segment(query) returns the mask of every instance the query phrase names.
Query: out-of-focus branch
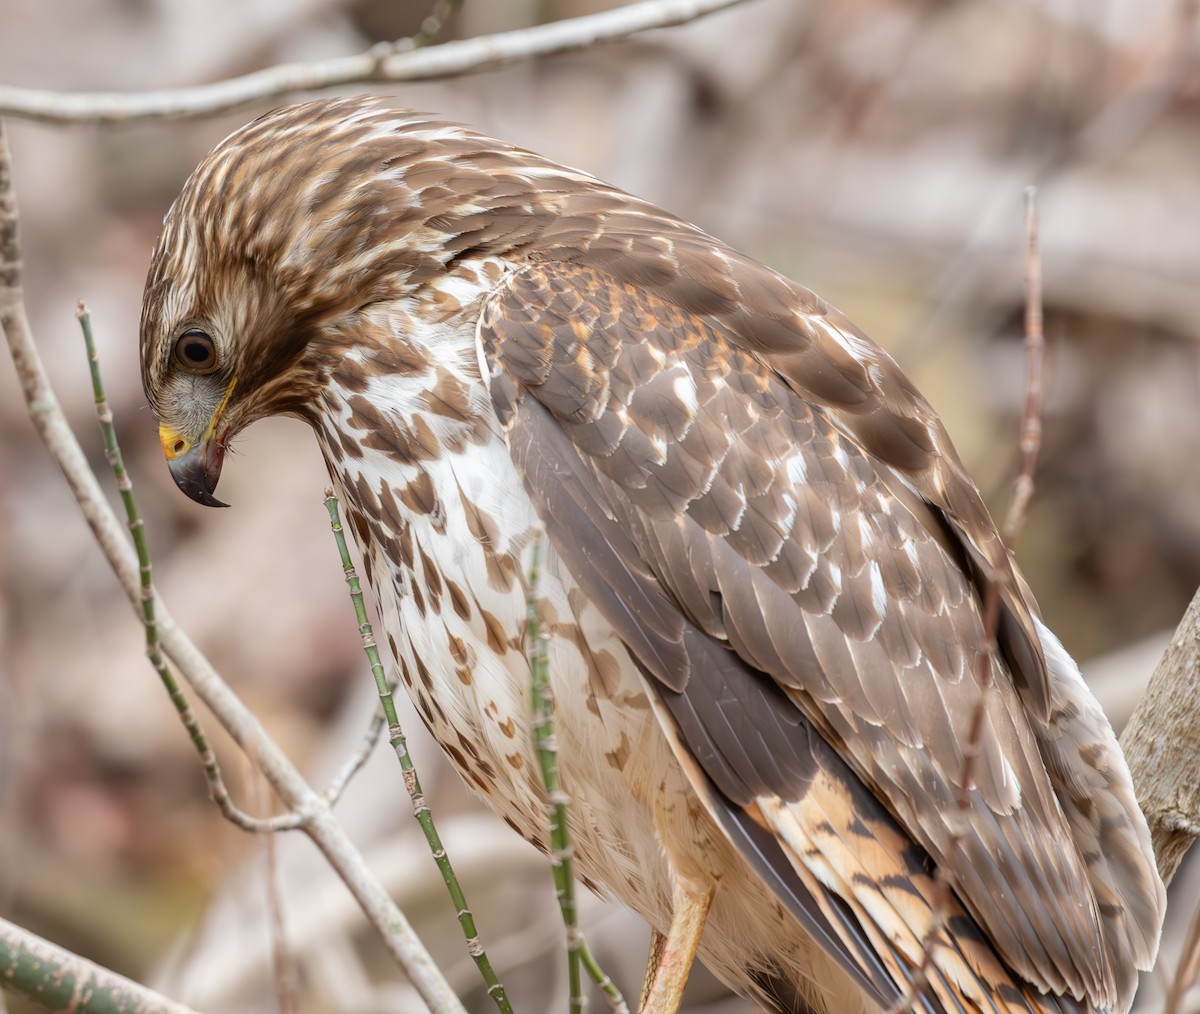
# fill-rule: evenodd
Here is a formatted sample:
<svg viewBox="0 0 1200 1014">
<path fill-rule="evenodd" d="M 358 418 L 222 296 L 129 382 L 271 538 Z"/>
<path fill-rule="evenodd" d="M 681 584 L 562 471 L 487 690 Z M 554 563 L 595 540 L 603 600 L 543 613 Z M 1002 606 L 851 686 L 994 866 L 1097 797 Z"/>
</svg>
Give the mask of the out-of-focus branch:
<svg viewBox="0 0 1200 1014">
<path fill-rule="evenodd" d="M 175 622 L 156 594 L 155 605 L 162 648 L 239 746 L 260 769 L 287 807 L 308 817 L 303 828 L 353 894 L 392 955 L 433 1011 L 461 1012 L 463 1008 L 403 914 L 397 908 L 336 819 L 328 803 L 311 788 L 258 721 Z M 120 521 L 110 508 L 61 409 L 33 340 L 23 301 L 21 282 L 22 267 L 16 202 L 12 184 L 11 161 L 0 120 L 0 325 L 8 344 L 31 420 L 65 477 L 89 526 L 133 607 L 141 614 L 142 594 L 138 560 Z"/>
<path fill-rule="evenodd" d="M 1025 359 L 1026 363 L 1024 404 L 1019 442 L 1021 464 L 1003 531 L 1006 542 L 1012 547 L 1024 524 L 1028 506 L 1034 491 L 1034 474 L 1041 445 L 1044 390 L 1042 371 L 1045 352 L 1041 251 L 1036 187 L 1030 185 L 1025 192 L 1026 260 Z"/>
<path fill-rule="evenodd" d="M 433 45 L 437 40 L 451 15 L 461 6 L 463 0 L 436 0 L 433 10 L 424 20 L 419 30 L 412 38 L 412 45 L 417 48 Z"/>
<path fill-rule="evenodd" d="M 48 1010 L 75 1012 L 103 1009 L 121 1014 L 196 1014 L 191 1009 L 60 947 L 0 918 L 0 979 L 7 988 Z"/>
<path fill-rule="evenodd" d="M 1198 590 L 1120 739 L 1130 767 L 1138 800 L 1150 826 L 1153 846 L 1161 878 L 1169 884 L 1184 855 L 1200 834 L 1200 708 L 1197 703 L 1197 692 L 1200 687 L 1200 594 Z"/>
<path fill-rule="evenodd" d="M 270 98 L 353 83 L 426 81 L 488 70 L 531 58 L 579 50 L 603 42 L 621 39 L 652 29 L 679 25 L 743 2 L 739 0 L 647 0 L 612 10 L 514 31 L 415 49 L 387 43 L 355 56 L 302 63 L 283 64 L 251 74 L 192 88 L 131 93 L 66 93 L 0 85 L 0 114 L 56 124 L 111 123 L 211 115 Z"/>
</svg>

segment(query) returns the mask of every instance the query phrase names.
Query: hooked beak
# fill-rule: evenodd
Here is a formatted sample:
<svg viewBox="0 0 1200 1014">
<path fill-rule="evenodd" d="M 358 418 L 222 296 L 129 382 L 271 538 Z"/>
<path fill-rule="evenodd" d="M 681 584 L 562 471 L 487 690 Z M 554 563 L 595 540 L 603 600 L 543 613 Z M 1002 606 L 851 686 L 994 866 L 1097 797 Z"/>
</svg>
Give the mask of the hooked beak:
<svg viewBox="0 0 1200 1014">
<path fill-rule="evenodd" d="M 219 480 L 229 432 L 218 435 L 217 430 L 222 414 L 231 397 L 236 380 L 230 382 L 220 403 L 214 412 L 203 435 L 194 443 L 164 422 L 160 424 L 160 442 L 172 476 L 180 490 L 197 503 L 212 507 L 227 507 L 227 504 L 215 498 L 213 494 Z"/>
<path fill-rule="evenodd" d="M 225 507 L 229 505 L 214 497 L 213 493 L 219 481 L 225 449 L 224 440 L 212 437 L 190 447 L 185 439 L 163 424 L 160 428 L 160 438 L 172 477 L 182 492 L 198 503 L 212 507 Z"/>
</svg>

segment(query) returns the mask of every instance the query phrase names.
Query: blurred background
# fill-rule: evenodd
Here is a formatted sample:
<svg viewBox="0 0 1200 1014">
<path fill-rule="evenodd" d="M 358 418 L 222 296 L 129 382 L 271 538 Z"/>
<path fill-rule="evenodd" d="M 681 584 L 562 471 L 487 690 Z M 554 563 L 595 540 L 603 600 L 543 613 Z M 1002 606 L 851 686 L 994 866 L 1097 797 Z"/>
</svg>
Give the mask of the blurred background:
<svg viewBox="0 0 1200 1014">
<path fill-rule="evenodd" d="M 659 203 L 825 295 L 892 352 L 936 406 L 997 515 L 1006 511 L 1015 467 L 1023 379 L 1024 187 L 1039 185 L 1045 278 L 1048 394 L 1037 489 L 1018 554 L 1050 624 L 1085 666 L 1116 725 L 1123 723 L 1200 579 L 1200 156 L 1196 3 L 1171 0 L 758 0 L 687 27 L 446 83 L 373 89 L 546 153 Z M 278 910 L 294 974 L 273 972 L 264 844 L 223 823 L 208 800 L 196 759 L 143 657 L 141 631 L 29 424 L 6 358 L 0 370 L 0 914 L 207 1011 L 279 1010 L 279 982 L 300 1012 L 382 1012 L 420 1009 L 309 844 L 294 834 L 277 841 Z M 207 511 L 177 493 L 166 471 L 138 378 L 136 339 L 142 282 L 162 215 L 198 159 L 229 131 L 279 101 L 206 120 L 119 128 L 53 128 L 10 120 L 32 322 L 58 392 L 99 473 L 106 476 L 74 309 L 80 296 L 91 306 L 118 430 L 147 519 L 159 586 L 179 620 L 317 784 L 353 752 L 374 703 L 320 496 L 326 479 L 314 441 L 299 422 L 260 422 L 241 441 L 220 485 L 231 511 Z M 288 61 L 347 55 L 418 30 L 432 0 L 90 0 L 86 3 L 0 0 L 0 81 L 61 90 L 135 90 L 198 84 Z M 519 1012 L 561 1010 L 565 990 L 557 910 L 544 861 L 468 797 L 410 712 L 405 727 L 487 943 Z M 473 1010 L 489 1010 L 389 753 L 380 749 L 338 810 Z M 617 6 L 603 0 L 465 0 L 442 37 L 463 38 Z M 631 916 L 589 898 L 584 927 L 611 972 L 636 998 L 647 934 Z M 1160 977 L 1170 976 L 1200 889 L 1195 869 L 1177 878 Z M 266 792 L 232 750 L 222 749 L 228 777 L 249 809 L 270 807 Z M 692 1009 L 731 1014 L 748 1008 L 697 975 Z M 1138 1006 L 1156 1010 L 1161 982 L 1145 982 Z"/>
</svg>

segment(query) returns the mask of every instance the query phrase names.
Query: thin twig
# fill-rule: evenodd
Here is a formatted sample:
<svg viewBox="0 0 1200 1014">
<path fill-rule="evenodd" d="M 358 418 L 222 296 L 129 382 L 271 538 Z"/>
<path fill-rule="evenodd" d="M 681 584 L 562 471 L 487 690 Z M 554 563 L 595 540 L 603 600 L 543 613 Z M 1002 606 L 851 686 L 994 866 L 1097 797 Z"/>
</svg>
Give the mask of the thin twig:
<svg viewBox="0 0 1200 1014">
<path fill-rule="evenodd" d="M 407 53 L 434 45 L 441 33 L 448 18 L 461 4 L 462 0 L 437 0 L 431 12 L 423 21 L 417 33 L 412 36 L 376 45 L 366 54 L 372 57 L 376 65 L 385 58 Z"/>
<path fill-rule="evenodd" d="M 627 1008 L 621 993 L 592 955 L 579 926 L 573 867 L 574 854 L 568 824 L 569 795 L 562 789 L 558 767 L 558 746 L 555 734 L 553 693 L 549 681 L 548 638 L 539 613 L 539 596 L 541 537 L 533 543 L 528 585 L 526 643 L 532 682 L 532 725 L 540 769 L 548 800 L 547 810 L 550 826 L 550 857 L 557 899 L 566 931 L 568 967 L 569 1009 L 573 1014 L 581 1014 L 585 1005 L 581 971 L 585 970 L 604 992 L 613 1011 L 626 1012 Z"/>
<path fill-rule="evenodd" d="M 1025 393 L 1019 445 L 1021 465 L 1014 487 L 1013 497 L 1004 528 L 1004 537 L 1010 548 L 1024 525 L 1027 510 L 1034 491 L 1034 476 L 1042 438 L 1042 416 L 1044 397 L 1043 367 L 1045 355 L 1043 315 L 1042 272 L 1036 187 L 1030 185 L 1025 192 L 1026 266 L 1025 357 Z"/>
<path fill-rule="evenodd" d="M 960 775 L 953 795 L 959 818 L 950 825 L 952 830 L 944 848 L 945 860 L 937 865 L 934 875 L 934 896 L 931 921 L 922 941 L 921 959 L 902 995 L 888 1008 L 888 1014 L 908 1014 L 925 989 L 934 954 L 951 910 L 954 875 L 970 808 L 970 794 L 987 716 L 987 696 L 994 680 L 1001 595 L 994 581 L 984 574 L 983 625 L 984 641 L 977 696 L 970 716 Z M 1038 241 L 1036 187 L 1026 188 L 1026 225 L 1027 247 L 1026 272 L 1026 373 L 1024 409 L 1020 443 L 1022 466 L 1015 487 L 1013 504 L 1005 526 L 1006 540 L 1011 544 L 1023 523 L 1026 509 L 1033 490 L 1033 477 L 1041 438 L 1042 366 L 1044 349 L 1040 249 Z"/>
<path fill-rule="evenodd" d="M 957 783 L 954 787 L 954 803 L 958 817 L 948 825 L 951 829 L 944 848 L 945 859 L 936 866 L 933 879 L 935 890 L 931 922 L 922 940 L 921 960 L 910 979 L 909 986 L 888 1010 L 887 1014 L 910 1014 L 926 986 L 935 948 L 940 944 L 942 934 L 951 913 L 954 879 L 964 836 L 963 828 L 968 826 L 975 767 L 980 754 L 987 714 L 987 697 L 993 684 L 997 652 L 997 637 L 1000 615 L 1000 596 L 995 581 L 985 579 L 983 606 L 983 642 L 976 698 L 970 715 L 967 738 L 963 746 L 963 762 Z"/>
<path fill-rule="evenodd" d="M 987 698 L 994 681 L 997 662 L 997 639 L 1001 609 L 999 588 L 990 574 L 983 574 L 983 643 L 977 695 L 971 712 L 961 771 L 953 799 L 960 818 L 953 822 L 946 848 L 947 860 L 938 865 L 935 877 L 939 890 L 932 924 L 924 942 L 922 960 L 916 980 L 920 980 L 909 1006 L 924 986 L 932 958 L 932 950 L 949 914 L 953 877 L 963 838 L 962 828 L 968 827 L 975 767 L 979 759 L 987 716 Z M 1041 267 L 1036 188 L 1030 185 L 1025 191 L 1026 261 L 1026 290 L 1025 340 L 1026 362 L 1024 411 L 1019 443 L 1022 465 L 1015 486 L 1013 503 L 1005 526 L 1006 539 L 1010 544 L 1022 527 L 1034 486 L 1033 478 L 1041 439 L 1041 415 L 1043 396 L 1042 369 L 1044 350 Z"/>
<path fill-rule="evenodd" d="M 925 987 L 934 952 L 950 912 L 955 869 L 969 815 L 971 789 L 987 716 L 987 696 L 994 680 L 1001 595 L 994 581 L 985 575 L 983 610 L 984 641 L 977 697 L 972 708 L 963 755 L 963 764 L 953 799 L 960 818 L 951 824 L 952 830 L 945 847 L 945 861 L 937 865 L 934 877 L 935 893 L 931 922 L 923 938 L 921 959 L 905 991 L 889 1009 L 888 1014 L 909 1014 Z M 1010 546 L 1022 527 L 1034 486 L 1034 473 L 1041 441 L 1044 346 L 1041 267 L 1036 190 L 1032 185 L 1025 191 L 1026 261 L 1026 285 L 1025 344 L 1026 360 L 1024 408 L 1020 438 L 1021 469 L 1015 484 L 1013 501 L 1005 526 L 1005 537 Z"/>
<path fill-rule="evenodd" d="M 462 5 L 462 0 L 437 0 L 431 12 L 423 21 L 417 34 L 412 37 L 412 43 L 415 48 L 423 48 L 434 44 L 441 34 L 449 18 Z"/>
<path fill-rule="evenodd" d="M 363 646 L 371 667 L 388 727 L 390 740 L 400 763 L 405 784 L 412 800 L 414 811 L 451 898 L 470 953 L 487 987 L 487 991 L 502 1014 L 513 1014 L 505 991 L 494 971 L 479 936 L 473 917 L 434 822 L 395 709 L 393 687 L 386 677 L 366 609 L 361 585 L 352 562 L 341 521 L 338 501 L 332 489 L 325 489 L 325 503 L 358 624 Z"/>
<path fill-rule="evenodd" d="M 289 944 L 284 913 L 284 894 L 278 861 L 277 837 L 271 833 L 262 837 L 265 899 L 272 968 L 279 1014 L 297 1014 L 299 989 L 296 961 Z M 268 798 L 269 787 L 255 772 L 251 772 L 252 783 L 255 788 L 255 801 L 262 810 L 271 805 Z"/>
<path fill-rule="evenodd" d="M 1023 170 L 1025 179 L 1034 179 L 1043 192 L 1062 183 L 1070 171 L 1098 164 L 1132 150 L 1173 106 L 1195 76 L 1200 54 L 1193 42 L 1197 7 L 1195 0 L 1181 0 L 1164 30 L 1152 36 L 1135 58 L 1142 68 L 1123 90 L 1072 133 L 1063 136 L 1053 144 L 1039 147 L 1040 154 L 1032 166 Z M 984 255 L 1008 229 L 1009 197 L 1006 192 L 979 214 L 971 231 L 944 260 L 944 266 L 928 291 L 924 311 L 912 317 L 920 326 L 902 339 L 910 353 L 939 333 L 942 317 L 978 286 L 983 273 L 993 270 L 991 260 Z"/>
<path fill-rule="evenodd" d="M 357 749 L 347 760 L 333 778 L 323 794 L 323 798 L 332 806 L 338 801 L 348 784 L 362 768 L 373 751 L 385 726 L 385 719 L 382 711 L 375 711 L 372 716 L 372 720 Z"/>
<path fill-rule="evenodd" d="M 400 965 L 428 1006 L 436 1012 L 460 1012 L 464 1009 L 403 914 L 392 901 L 332 813 L 327 803 L 311 788 L 254 716 L 175 622 L 157 594 L 154 601 L 161 648 L 238 745 L 260 768 L 285 806 L 298 813 L 311 814 L 303 828 L 356 899 L 394 960 Z M 11 158 L 0 119 L 0 319 L 31 422 L 64 475 L 83 515 L 129 601 L 141 617 L 143 595 L 138 560 L 121 524 L 109 506 L 51 386 L 33 338 L 23 301 L 17 209 L 12 185 Z"/>
<path fill-rule="evenodd" d="M 53 124 L 117 123 L 205 116 L 302 91 L 319 90 L 347 84 L 429 81 L 479 72 L 538 57 L 575 51 L 654 29 L 679 25 L 736 5 L 746 0 L 646 0 L 607 11 L 493 35 L 396 52 L 396 44 L 385 44 L 358 55 L 306 63 L 283 64 L 240 77 L 191 88 L 125 93 L 67 93 L 0 85 L 0 113 Z"/>
</svg>

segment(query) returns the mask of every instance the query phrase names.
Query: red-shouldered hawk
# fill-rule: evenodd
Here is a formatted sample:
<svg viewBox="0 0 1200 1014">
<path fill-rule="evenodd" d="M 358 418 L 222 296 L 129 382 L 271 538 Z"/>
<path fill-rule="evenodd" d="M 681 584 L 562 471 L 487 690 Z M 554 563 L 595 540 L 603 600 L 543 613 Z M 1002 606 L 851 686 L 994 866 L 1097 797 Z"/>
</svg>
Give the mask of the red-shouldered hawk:
<svg viewBox="0 0 1200 1014">
<path fill-rule="evenodd" d="M 1124 1010 L 1156 952 L 1165 898 L 1125 763 L 1101 710 L 1037 609 L 937 416 L 890 357 L 818 296 L 674 217 L 583 173 L 453 124 L 358 98 L 278 109 L 230 135 L 198 167 L 167 217 L 147 281 L 141 336 L 144 380 L 175 480 L 190 497 L 210 505 L 228 442 L 256 418 L 287 413 L 311 424 L 351 518 L 398 674 L 435 737 L 469 784 L 522 836 L 545 845 L 545 798 L 531 736 L 530 678 L 524 640 L 530 556 L 546 540 L 537 592 L 547 632 L 562 774 L 579 868 L 677 942 L 703 922 L 698 955 L 728 985 L 774 1010 L 855 1011 L 890 1005 L 904 995 L 930 947 L 919 1011 Z M 996 602 L 994 679 L 985 680 L 988 595 Z M 937 902 L 936 868 L 954 888 L 944 912 Z M 970 743 L 978 747 L 971 784 L 961 787 Z M 982 727 L 968 729 L 982 695 Z"/>
</svg>

